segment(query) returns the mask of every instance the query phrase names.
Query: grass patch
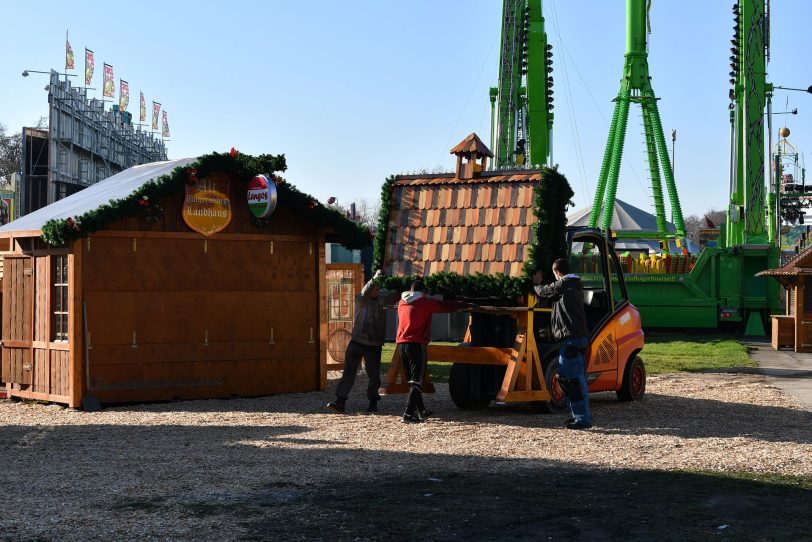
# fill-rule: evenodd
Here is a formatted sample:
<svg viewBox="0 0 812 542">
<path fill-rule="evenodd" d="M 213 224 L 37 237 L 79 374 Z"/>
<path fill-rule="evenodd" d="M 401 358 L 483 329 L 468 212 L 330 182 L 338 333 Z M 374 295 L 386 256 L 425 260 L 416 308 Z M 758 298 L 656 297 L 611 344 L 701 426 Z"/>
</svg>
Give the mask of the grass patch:
<svg viewBox="0 0 812 542">
<path fill-rule="evenodd" d="M 728 336 L 714 335 L 697 336 L 680 334 L 652 334 L 646 336 L 644 349 L 641 354 L 649 374 L 711 371 L 715 370 L 738 367 L 755 367 L 755 363 L 748 355 L 747 347 L 735 339 Z"/>
<path fill-rule="evenodd" d="M 735 339 L 728 336 L 718 335 L 646 334 L 645 347 L 640 356 L 644 359 L 648 374 L 698 372 L 719 370 L 740 367 L 755 367 L 756 363 L 749 357 L 747 347 Z M 451 364 L 429 361 L 429 374 L 433 382 L 448 382 Z M 383 346 L 382 359 L 382 374 L 386 374 L 395 349 L 395 343 L 387 343 Z M 455 345 L 458 343 L 446 342 L 434 342 L 431 344 L 446 345 Z"/>
<path fill-rule="evenodd" d="M 441 363 L 429 361 L 428 366 L 429 376 L 433 382 L 447 383 L 448 381 L 452 364 L 448 363 Z M 386 374 L 393 356 L 395 348 L 395 343 L 385 343 L 382 350 L 381 371 L 382 376 Z M 430 344 L 457 346 L 458 342 L 445 342 L 434 341 Z"/>
</svg>

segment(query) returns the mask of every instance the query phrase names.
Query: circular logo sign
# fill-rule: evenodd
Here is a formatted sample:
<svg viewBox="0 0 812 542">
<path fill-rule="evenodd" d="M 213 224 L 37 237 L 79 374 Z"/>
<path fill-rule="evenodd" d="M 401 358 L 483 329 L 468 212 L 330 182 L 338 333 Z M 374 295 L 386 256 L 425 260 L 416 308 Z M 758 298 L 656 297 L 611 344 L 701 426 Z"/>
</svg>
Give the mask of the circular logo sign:
<svg viewBox="0 0 812 542">
<path fill-rule="evenodd" d="M 247 200 L 250 211 L 257 218 L 265 218 L 272 214 L 275 209 L 277 201 L 277 192 L 275 183 L 267 178 L 265 175 L 257 175 L 249 182 L 247 193 Z"/>
</svg>

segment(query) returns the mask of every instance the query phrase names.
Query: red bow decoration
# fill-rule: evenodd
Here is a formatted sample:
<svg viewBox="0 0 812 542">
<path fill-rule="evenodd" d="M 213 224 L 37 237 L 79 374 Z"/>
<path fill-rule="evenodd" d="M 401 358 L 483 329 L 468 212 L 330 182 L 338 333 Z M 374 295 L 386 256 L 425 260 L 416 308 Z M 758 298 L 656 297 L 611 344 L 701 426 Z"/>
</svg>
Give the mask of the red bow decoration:
<svg viewBox="0 0 812 542">
<path fill-rule="evenodd" d="M 308 207 L 311 209 L 315 208 L 316 203 L 315 202 L 315 201 L 311 199 L 309 202 Z"/>
<path fill-rule="evenodd" d="M 230 151 L 230 155 L 231 157 L 235 157 L 238 153 L 238 152 L 233 146 Z"/>
<path fill-rule="evenodd" d="M 79 222 L 74 220 L 71 216 L 66 219 L 66 223 L 69 229 L 72 229 L 76 231 L 81 231 L 80 223 Z"/>
<path fill-rule="evenodd" d="M 149 200 L 148 196 L 143 196 L 139 199 L 138 204 L 143 207 L 147 207 L 149 204 Z"/>
<path fill-rule="evenodd" d="M 187 184 L 191 184 L 190 185 L 198 183 L 197 170 L 196 168 L 188 168 L 187 171 L 188 178 L 187 180 Z"/>
</svg>

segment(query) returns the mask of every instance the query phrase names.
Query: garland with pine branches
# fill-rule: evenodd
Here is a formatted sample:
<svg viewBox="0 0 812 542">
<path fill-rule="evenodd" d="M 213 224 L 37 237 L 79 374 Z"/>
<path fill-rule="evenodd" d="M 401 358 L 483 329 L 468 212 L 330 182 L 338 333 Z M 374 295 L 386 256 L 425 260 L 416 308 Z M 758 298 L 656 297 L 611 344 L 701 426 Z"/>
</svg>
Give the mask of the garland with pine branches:
<svg viewBox="0 0 812 542">
<path fill-rule="evenodd" d="M 377 281 L 382 288 L 395 291 L 407 291 L 414 279 L 423 278 L 427 293 L 452 298 L 516 300 L 529 291 L 532 286 L 532 275 L 538 270 L 542 272 L 545 283 L 552 282 L 551 266 L 555 260 L 566 256 L 566 210 L 573 204 L 571 200 L 574 194 L 565 176 L 560 173 L 556 167 L 543 167 L 540 176 L 540 181 L 534 188 L 534 204 L 533 211 L 536 221 L 533 226 L 528 256 L 520 277 L 512 277 L 501 273 L 491 274 L 478 273 L 462 275 L 451 272 L 436 272 L 423 277 L 413 275 L 380 277 Z M 381 205 L 374 245 L 373 269 L 383 269 L 394 185 L 397 178 L 393 176 L 386 179 L 381 189 Z"/>
<path fill-rule="evenodd" d="M 41 235 L 45 242 L 53 246 L 63 246 L 74 240 L 104 229 L 122 218 L 135 215 L 151 207 L 144 202 L 159 202 L 162 197 L 180 193 L 191 178 L 203 177 L 215 172 L 224 172 L 247 184 L 256 174 L 270 174 L 286 170 L 286 156 L 265 154 L 255 156 L 239 153 L 233 149 L 230 153 L 214 153 L 202 156 L 192 163 L 176 168 L 170 173 L 148 181 L 124 198 L 113 200 L 81 215 L 62 219 L 51 219 L 43 225 Z M 370 244 L 371 234 L 368 228 L 345 217 L 341 212 L 323 205 L 313 197 L 300 191 L 280 177 L 271 175 L 276 183 L 278 203 L 288 208 L 319 226 L 331 228 L 343 239 L 342 244 L 348 248 L 362 248 Z"/>
</svg>

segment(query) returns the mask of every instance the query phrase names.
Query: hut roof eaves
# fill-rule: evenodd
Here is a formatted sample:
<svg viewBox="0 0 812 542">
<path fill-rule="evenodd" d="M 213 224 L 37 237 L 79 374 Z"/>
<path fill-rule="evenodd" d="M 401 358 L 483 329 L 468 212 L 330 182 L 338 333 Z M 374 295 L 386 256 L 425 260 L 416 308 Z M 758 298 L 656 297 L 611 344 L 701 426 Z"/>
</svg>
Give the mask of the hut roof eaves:
<svg viewBox="0 0 812 542">
<path fill-rule="evenodd" d="M 41 230 L 45 223 L 52 219 L 65 219 L 69 217 L 76 217 L 93 210 L 113 200 L 124 198 L 130 195 L 141 186 L 152 180 L 171 173 L 175 168 L 184 166 L 194 162 L 196 158 L 179 159 L 145 164 L 129 168 L 78 192 L 10 222 L 0 228 L 0 234 L 13 232 Z"/>
</svg>

